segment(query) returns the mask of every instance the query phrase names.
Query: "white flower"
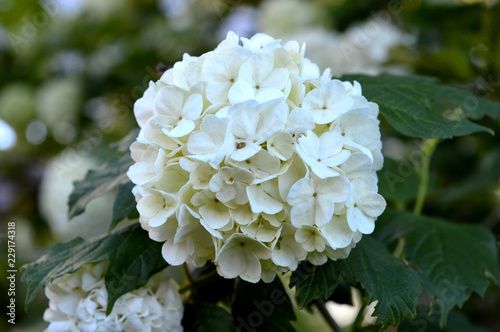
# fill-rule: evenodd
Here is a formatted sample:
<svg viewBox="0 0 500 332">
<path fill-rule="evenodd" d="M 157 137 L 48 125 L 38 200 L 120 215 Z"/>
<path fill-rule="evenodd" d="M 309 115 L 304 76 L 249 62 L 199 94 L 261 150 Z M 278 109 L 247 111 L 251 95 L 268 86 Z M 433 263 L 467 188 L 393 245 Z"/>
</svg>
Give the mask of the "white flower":
<svg viewBox="0 0 500 332">
<path fill-rule="evenodd" d="M 282 97 L 284 96 L 283 90 L 289 78 L 289 73 L 287 69 L 283 68 L 274 68 L 274 60 L 271 55 L 264 53 L 258 53 L 249 58 L 241 67 L 239 73 L 238 78 L 236 82 L 229 91 L 229 101 L 234 104 L 248 100 L 254 99 L 259 102 L 263 102 Z"/>
<path fill-rule="evenodd" d="M 252 237 L 261 242 L 270 242 L 275 239 L 277 235 L 280 230 L 280 222 L 278 225 L 274 225 L 269 221 L 261 217 L 246 226 L 240 226 L 243 233 L 251 237 Z"/>
<path fill-rule="evenodd" d="M 166 241 L 163 246 L 162 250 L 162 254 L 167 263 L 175 266 L 180 265 L 187 261 L 193 256 L 195 265 L 203 265 L 207 258 L 214 254 L 214 247 L 211 235 L 199 222 L 199 216 L 184 204 L 179 211 L 179 221 L 178 230 L 176 224 L 172 224 L 171 227 L 166 227 L 158 231 L 163 234 L 162 238 L 156 237 L 155 240 L 160 241 Z M 199 260 L 204 263 L 197 264 Z"/>
<path fill-rule="evenodd" d="M 150 278 L 147 284 L 129 293 L 123 295 L 117 299 L 110 314 L 106 315 L 107 300 L 108 296 L 104 280 L 104 272 L 107 264 L 103 262 L 96 265 L 90 264 L 84 266 L 74 273 L 62 276 L 46 286 L 45 293 L 49 300 L 49 307 L 44 314 L 44 320 L 50 324 L 45 331 L 52 332 L 72 331 L 77 332 L 113 331 L 148 332 L 159 331 L 171 332 L 169 331 L 182 332 L 183 328 L 181 322 L 183 315 L 183 307 L 182 300 L 178 292 L 178 285 L 163 272 L 157 274 Z"/>
<path fill-rule="evenodd" d="M 219 229 L 224 227 L 229 224 L 230 220 L 230 216 L 229 209 L 225 204 L 216 198 L 216 194 L 209 190 L 204 190 L 193 195 L 191 202 L 193 205 L 199 207 L 199 213 L 203 219 L 207 222 L 210 227 L 214 229 Z"/>
<path fill-rule="evenodd" d="M 174 196 L 165 192 L 155 189 L 146 188 L 142 193 L 142 197 L 137 204 L 137 209 L 142 217 L 148 219 L 148 222 L 151 227 L 156 227 L 161 225 L 166 222 L 167 218 L 175 213 L 177 205 L 177 201 Z"/>
<path fill-rule="evenodd" d="M 215 50 L 197 57 L 186 55 L 150 87 L 136 105 L 135 111 L 141 130 L 131 149 L 134 165 L 130 167 L 128 175 L 136 186 L 133 190 L 137 201 L 141 224 L 153 240 L 163 242 L 162 255 L 169 264 L 178 265 L 188 262 L 200 266 L 210 260 L 215 264 L 220 275 L 229 278 L 239 277 L 250 282 L 272 281 L 276 273 L 296 269 L 300 261 L 307 260 L 314 264 L 322 264 L 328 260 L 346 258 L 363 234 L 373 231 L 375 218 L 384 211 L 385 203 L 377 191 L 376 171 L 382 167 L 381 145 L 377 106 L 364 98 L 360 84 L 333 80 L 328 69 L 321 74 L 318 66 L 304 57 L 306 48 L 293 41 L 284 43 L 264 34 L 258 34 L 249 39 L 230 34 Z"/>
<path fill-rule="evenodd" d="M 336 132 L 326 132 L 318 138 L 314 132 L 308 131 L 305 136 L 299 137 L 296 149 L 303 160 L 310 166 L 312 170 L 319 178 L 324 179 L 328 177 L 333 177 L 338 176 L 341 174 L 338 166 L 347 161 L 351 153 L 349 150 L 343 149 L 343 143 L 342 136 Z"/>
<path fill-rule="evenodd" d="M 243 204 L 248 202 L 248 198 L 246 194 L 246 187 L 254 180 L 255 176 L 250 172 L 242 169 L 227 167 L 222 167 L 219 171 L 219 173 L 214 175 L 209 182 L 210 190 L 216 193 L 216 198 L 224 203 L 232 200 L 238 204 Z"/>
<path fill-rule="evenodd" d="M 221 55 L 216 54 L 208 58 L 203 64 L 202 75 L 208 83 L 207 90 L 206 89 L 207 98 L 212 104 L 225 103 L 228 101 L 228 93 L 230 89 L 236 81 L 238 77 L 241 65 L 252 55 L 252 52 L 244 48 L 236 48 L 225 58 Z"/>
<path fill-rule="evenodd" d="M 321 252 L 325 251 L 326 245 L 325 240 L 321 235 L 318 229 L 312 226 L 303 226 L 299 228 L 295 234 L 295 238 L 298 243 L 302 244 L 303 248 L 308 252 L 316 251 Z"/>
<path fill-rule="evenodd" d="M 163 130 L 169 137 L 181 137 L 190 133 L 195 127 L 195 121 L 200 117 L 203 107 L 203 97 L 199 94 L 189 94 L 188 92 L 173 86 L 168 86 L 159 90 L 154 102 L 154 112 L 157 116 L 152 120 L 164 129 Z"/>
<path fill-rule="evenodd" d="M 229 130 L 229 119 L 220 119 L 213 115 L 207 115 L 203 120 L 200 126 L 200 131 L 194 133 L 189 137 L 187 150 L 194 155 L 190 157 L 209 163 L 212 167 L 216 168 L 234 145 L 234 139 Z"/>
<path fill-rule="evenodd" d="M 271 135 L 278 131 L 283 129 L 288 115 L 288 108 L 281 98 L 261 104 L 259 104 L 253 100 L 245 102 L 232 106 L 228 111 L 228 115 L 232 120 L 232 132 L 236 138 L 237 145 L 237 149 L 231 154 L 231 158 L 236 161 L 242 161 L 248 159 L 261 150 L 261 144 L 265 142 Z"/>
<path fill-rule="evenodd" d="M 302 246 L 296 241 L 295 236 L 296 228 L 289 224 L 284 224 L 280 234 L 277 240 L 272 249 L 272 254 L 271 258 L 275 264 L 289 268 L 290 270 L 294 270 L 298 267 L 298 262 L 303 260 L 306 256 L 306 252 Z"/>
<path fill-rule="evenodd" d="M 276 184 L 276 180 L 272 180 L 249 186 L 246 189 L 252 212 L 257 213 L 264 213 L 273 215 L 281 211 L 284 207 L 282 203 L 278 200 L 279 195 Z"/>
<path fill-rule="evenodd" d="M 296 227 L 307 226 L 311 226 L 315 225 L 320 227 L 329 222 L 333 215 L 335 208 L 335 203 L 345 202 L 351 196 L 351 187 L 349 182 L 346 178 L 341 176 L 332 178 L 328 178 L 323 180 L 313 175 L 304 178 L 296 182 L 290 189 L 287 201 L 292 207 L 291 212 L 291 222 Z"/>
<path fill-rule="evenodd" d="M 270 250 L 262 243 L 246 235 L 235 233 L 228 238 L 218 254 L 215 261 L 219 265 L 217 267 L 219 274 L 227 278 L 234 278 L 239 276 L 244 280 L 251 282 L 257 282 L 260 280 L 261 270 L 261 266 L 260 259 L 268 259 L 272 256 Z"/>
<path fill-rule="evenodd" d="M 348 111 L 354 103 L 354 99 L 346 94 L 345 88 L 341 81 L 337 80 L 333 80 L 324 84 L 323 86 L 308 93 L 304 99 L 302 107 L 311 111 L 317 124 L 325 124 L 330 123 Z"/>
<path fill-rule="evenodd" d="M 380 216 L 385 209 L 386 203 L 383 197 L 376 193 L 370 192 L 370 182 L 365 178 L 355 178 L 352 183 L 354 189 L 352 195 L 346 203 L 347 208 L 347 219 L 349 226 L 354 233 L 357 230 L 364 234 L 369 234 L 373 232 L 375 226 L 374 224 L 376 217 Z"/>
</svg>

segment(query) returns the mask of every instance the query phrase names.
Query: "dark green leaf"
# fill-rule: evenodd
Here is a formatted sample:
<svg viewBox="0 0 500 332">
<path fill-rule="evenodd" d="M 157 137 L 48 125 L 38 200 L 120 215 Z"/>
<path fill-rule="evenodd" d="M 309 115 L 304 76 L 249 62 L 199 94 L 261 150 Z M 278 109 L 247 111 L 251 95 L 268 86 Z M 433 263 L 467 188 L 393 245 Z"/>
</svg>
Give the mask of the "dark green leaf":
<svg viewBox="0 0 500 332">
<path fill-rule="evenodd" d="M 486 229 L 471 225 L 460 225 L 434 218 L 412 215 L 408 213 L 400 215 L 399 223 L 406 223 L 407 229 L 405 236 L 405 242 L 404 253 L 407 260 L 417 267 L 419 276 L 422 280 L 426 291 L 431 297 L 435 297 L 440 308 L 442 327 L 446 322 L 446 318 L 450 310 L 457 305 L 461 307 L 474 291 L 483 296 L 489 284 L 485 275 L 486 271 L 498 283 L 500 279 L 500 269 L 498 259 L 498 249 L 494 235 Z"/>
<path fill-rule="evenodd" d="M 192 273 L 192 277 L 195 281 L 201 279 L 202 281 L 196 283 L 191 289 L 191 294 L 190 298 L 196 301 L 199 300 L 203 302 L 217 303 L 219 301 L 231 298 L 233 292 L 235 279 L 227 279 L 222 277 L 217 273 L 215 265 L 211 262 L 207 262 L 204 266 L 196 269 Z"/>
<path fill-rule="evenodd" d="M 415 271 L 403 262 L 392 255 L 382 243 L 370 237 L 365 236 L 351 252 L 348 258 L 344 260 L 338 260 L 335 265 L 338 271 L 341 271 L 342 275 L 346 281 L 353 286 L 358 282 L 365 289 L 367 294 L 369 303 L 373 301 L 378 300 L 375 310 L 374 315 L 378 317 L 377 322 L 383 325 L 384 328 L 390 325 L 396 326 L 404 317 L 411 315 L 415 315 L 416 311 L 415 306 L 422 291 L 422 287 Z"/>
<path fill-rule="evenodd" d="M 333 261 L 329 260 L 326 263 L 320 266 L 315 266 L 307 262 L 302 263 L 292 274 L 290 281 L 290 287 L 295 286 L 299 302 L 299 308 L 303 307 L 313 300 L 323 295 L 326 298 L 333 294 L 339 277 L 335 270 Z"/>
<path fill-rule="evenodd" d="M 149 238 L 148 233 L 140 227 L 136 225 L 132 231 L 127 232 L 114 241 L 109 249 L 108 259 L 109 261 L 105 277 L 106 287 L 108 294 L 107 314 L 110 313 L 115 302 L 120 296 L 146 284 L 151 276 L 167 267 L 167 264 L 161 254 L 161 248 L 163 243 L 153 241 Z"/>
<path fill-rule="evenodd" d="M 127 218 L 130 219 L 138 218 L 139 216 L 136 207 L 136 201 L 134 196 L 132 193 L 132 188 L 134 187 L 134 183 L 129 182 L 118 185 L 117 194 L 113 206 L 113 214 L 112 221 L 110 227 L 110 231 L 121 221 Z"/>
<path fill-rule="evenodd" d="M 477 97 L 465 90 L 439 84 L 435 78 L 419 76 L 398 76 L 387 74 L 377 76 L 353 75 L 342 76 L 341 80 L 358 81 L 362 86 L 363 94 L 368 100 L 378 103 L 381 112 L 392 126 L 402 134 L 413 137 L 436 138 L 450 138 L 454 136 L 460 136 L 483 131 L 493 134 L 492 130 L 468 120 L 467 118 L 478 119 L 485 115 L 495 118 L 500 117 L 500 104 Z"/>
<path fill-rule="evenodd" d="M 208 303 L 196 303 L 185 306 L 185 309 L 182 323 L 185 331 L 200 332 L 236 332 L 237 330 L 232 317 L 231 314 L 222 308 L 214 304 Z"/>
<path fill-rule="evenodd" d="M 56 245 L 49 249 L 47 253 L 35 262 L 23 266 L 24 274 L 22 278 L 28 285 L 26 307 L 32 299 L 40 286 L 44 286 L 60 276 L 74 272 L 84 265 L 90 263 L 97 263 L 105 260 L 109 260 L 105 278 L 109 295 L 108 302 L 108 312 L 113 303 L 120 295 L 144 285 L 150 276 L 167 266 L 161 255 L 161 249 L 162 243 L 155 242 L 150 240 L 147 233 L 138 224 L 122 229 L 114 233 L 86 241 L 80 238 L 75 239 L 66 243 Z"/>
<path fill-rule="evenodd" d="M 237 328 L 241 331 L 250 332 L 254 330 L 258 331 L 277 332 L 287 332 L 296 331 L 289 322 L 296 319 L 291 302 L 280 280 L 276 277 L 272 283 L 261 282 L 254 284 L 239 280 L 235 291 L 236 295 L 232 307 L 232 312 Z"/>
<path fill-rule="evenodd" d="M 404 320 L 398 327 L 398 332 L 413 332 L 417 331 L 428 332 L 455 332 L 459 331 L 474 332 L 488 332 L 488 330 L 472 325 L 464 314 L 457 311 L 452 311 L 449 316 L 446 326 L 442 329 L 439 325 L 439 314 L 435 312 L 433 314 L 429 314 L 425 307 L 418 310 L 417 317 Z"/>
<path fill-rule="evenodd" d="M 473 196 L 478 196 L 482 199 L 485 199 L 485 196 L 493 192 L 500 176 L 500 151 L 496 149 L 483 156 L 482 157 L 480 163 L 475 167 L 470 176 L 464 179 L 458 183 L 440 192 L 438 198 L 439 203 L 443 205 L 448 205 L 457 200 Z"/>
<path fill-rule="evenodd" d="M 399 203 L 403 205 L 416 197 L 419 183 L 419 179 L 412 164 L 408 162 L 398 162 L 389 158 L 384 158 L 384 167 L 377 173 L 379 180 L 379 193 L 387 200 Z"/>
<path fill-rule="evenodd" d="M 70 218 L 74 217 L 84 212 L 86 205 L 95 198 L 101 196 L 114 189 L 120 184 L 129 182 L 126 172 L 133 162 L 129 154 L 127 154 L 122 157 L 117 159 L 113 159 L 96 170 L 91 170 L 88 172 L 83 180 L 74 182 L 74 189 L 69 198 L 69 214 Z"/>
</svg>

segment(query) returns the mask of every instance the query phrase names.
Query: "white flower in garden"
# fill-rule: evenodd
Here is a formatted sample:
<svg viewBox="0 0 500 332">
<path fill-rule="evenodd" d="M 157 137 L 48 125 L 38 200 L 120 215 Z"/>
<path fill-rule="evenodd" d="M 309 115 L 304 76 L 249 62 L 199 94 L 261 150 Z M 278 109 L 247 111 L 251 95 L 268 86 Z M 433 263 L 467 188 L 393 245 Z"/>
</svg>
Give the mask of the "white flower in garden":
<svg viewBox="0 0 500 332">
<path fill-rule="evenodd" d="M 214 254 L 213 240 L 209 232 L 199 223 L 199 215 L 195 213 L 187 206 L 183 205 L 180 210 L 178 219 L 179 219 L 178 225 L 173 220 L 168 226 L 155 229 L 150 229 L 150 235 L 154 234 L 154 240 L 161 241 L 166 241 L 163 246 L 162 250 L 163 256 L 168 263 L 175 266 L 183 264 L 189 257 L 193 257 L 195 265 L 203 265 L 206 260 L 209 256 Z M 196 264 L 200 260 L 202 264 Z"/>
<path fill-rule="evenodd" d="M 271 135 L 278 131 L 283 129 L 288 115 L 288 108 L 281 98 L 261 104 L 259 104 L 253 100 L 234 105 L 228 111 L 228 115 L 232 122 L 232 132 L 236 139 L 236 150 L 231 154 L 231 158 L 236 161 L 242 161 L 248 159 L 261 150 L 261 144 L 265 142 Z"/>
<path fill-rule="evenodd" d="M 279 201 L 278 196 L 279 198 L 278 188 L 276 185 L 276 180 L 268 181 L 249 186 L 247 188 L 247 193 L 252 212 L 257 213 L 264 213 L 272 215 L 282 211 L 284 205 Z"/>
<path fill-rule="evenodd" d="M 157 274 L 150 278 L 147 284 L 129 293 L 123 295 L 117 299 L 110 314 L 106 316 L 106 311 L 108 296 L 104 281 L 104 272 L 107 264 L 103 262 L 98 264 L 87 264 L 74 273 L 62 276 L 46 286 L 45 293 L 49 300 L 49 307 L 44 314 L 44 320 L 49 323 L 46 332 L 78 331 L 87 332 L 125 331 L 150 332 L 170 331 L 183 332 L 181 322 L 183 315 L 183 308 L 182 299 L 178 293 L 178 285 L 163 272 Z"/>
<path fill-rule="evenodd" d="M 174 214 L 176 210 L 177 201 L 174 196 L 156 189 L 148 189 L 143 190 L 142 197 L 137 204 L 137 209 L 142 217 L 148 219 L 148 222 L 151 227 L 156 227 L 161 225 L 166 222 L 167 218 Z"/>
<path fill-rule="evenodd" d="M 272 281 L 276 273 L 296 269 L 301 261 L 307 260 L 314 264 L 324 264 L 328 259 L 344 259 L 364 234 L 372 232 L 375 220 L 385 209 L 385 201 L 377 192 L 376 172 L 382 165 L 381 146 L 377 106 L 363 98 L 360 83 L 332 80 L 328 69 L 322 75 L 317 65 L 304 57 L 305 48 L 293 41 L 285 44 L 265 34 L 258 34 L 248 39 L 230 34 L 215 50 L 197 57 L 186 55 L 149 88 L 135 106 L 135 113 L 141 128 L 137 141 L 131 148 L 134 165 L 130 167 L 128 174 L 133 183 L 142 226 L 153 240 L 163 242 L 162 255 L 170 265 L 180 265 L 186 262 L 201 266 L 212 260 L 220 275 L 227 278 L 240 277 L 249 282 Z"/>
<path fill-rule="evenodd" d="M 194 155 L 192 157 L 204 162 L 208 162 L 212 167 L 216 168 L 224 158 L 229 151 L 234 148 L 234 136 L 232 136 L 229 130 L 229 118 L 220 119 L 213 115 L 207 115 L 203 120 L 200 126 L 200 131 L 194 133 L 189 137 L 187 150 Z"/>
<path fill-rule="evenodd" d="M 229 237 L 224 245 L 220 250 L 215 260 L 218 266 L 218 273 L 227 278 L 234 278 L 239 276 L 244 280 L 256 283 L 260 280 L 261 268 L 260 259 L 269 259 L 271 255 L 270 249 L 260 242 L 246 235 L 235 233 Z"/>
<path fill-rule="evenodd" d="M 243 48 L 236 48 L 227 56 L 227 60 L 224 56 L 218 54 L 208 58 L 203 65 L 202 74 L 208 85 L 206 90 L 207 98 L 212 104 L 225 103 L 228 101 L 228 92 L 237 80 L 241 65 L 253 54 L 250 50 Z"/>
<path fill-rule="evenodd" d="M 202 191 L 195 194 L 190 202 L 199 209 L 199 213 L 201 216 L 208 224 L 211 228 L 216 229 L 222 228 L 230 223 L 230 217 L 229 208 L 225 204 L 216 198 L 216 194 L 210 190 L 207 189 Z"/>
<path fill-rule="evenodd" d="M 229 91 L 229 101 L 233 104 L 253 99 L 259 102 L 264 102 L 285 96 L 283 91 L 289 79 L 289 73 L 286 68 L 274 68 L 274 60 L 272 56 L 266 53 L 257 53 L 251 57 L 241 66 L 238 77 L 236 82 Z"/>
<path fill-rule="evenodd" d="M 283 224 L 283 226 L 276 242 L 272 248 L 272 254 L 271 258 L 276 265 L 286 267 L 294 271 L 297 267 L 299 262 L 300 261 L 304 260 L 307 254 L 302 245 L 297 242 L 295 238 L 295 234 L 297 229 L 293 226 L 289 224 Z"/>
<path fill-rule="evenodd" d="M 224 203 L 233 200 L 238 204 L 243 204 L 249 201 L 246 194 L 246 187 L 256 178 L 251 172 L 246 170 L 228 167 L 222 167 L 217 174 L 212 177 L 209 183 L 211 191 L 215 192 L 217 199 Z"/>
<path fill-rule="evenodd" d="M 373 232 L 375 226 L 374 223 L 375 219 L 382 214 L 386 207 L 386 203 L 382 196 L 376 193 L 370 192 L 370 182 L 365 178 L 356 178 L 352 181 L 353 189 L 353 193 L 346 203 L 347 209 L 347 219 L 349 226 L 353 232 L 357 230 L 364 234 L 369 234 Z"/>
<path fill-rule="evenodd" d="M 325 124 L 330 123 L 348 111 L 354 103 L 354 99 L 346 94 L 345 86 L 338 80 L 333 80 L 326 83 L 319 88 L 311 91 L 305 97 L 302 106 L 303 108 L 311 111 L 317 124 Z"/>
<path fill-rule="evenodd" d="M 191 94 L 179 88 L 171 86 L 167 86 L 159 90 L 154 101 L 154 112 L 156 116 L 153 120 L 157 125 L 161 127 L 165 134 L 171 137 L 181 137 L 190 133 L 195 127 L 195 121 L 200 117 L 203 107 L 203 97 L 199 94 Z"/>
<path fill-rule="evenodd" d="M 314 132 L 309 131 L 298 139 L 298 143 L 296 147 L 298 153 L 305 163 L 309 165 L 314 173 L 320 178 L 324 179 L 328 177 L 340 176 L 340 170 L 338 166 L 346 162 L 351 154 L 349 150 L 343 149 L 343 140 L 341 135 L 333 131 L 326 132 L 318 138 Z"/>
<path fill-rule="evenodd" d="M 351 187 L 349 182 L 345 177 L 341 176 L 329 178 L 323 180 L 313 175 L 306 177 L 296 182 L 290 189 L 287 201 L 292 207 L 291 212 L 291 223 L 296 227 L 317 225 L 319 227 L 323 226 L 332 218 L 335 207 L 335 203 L 345 202 L 351 195 Z"/>
</svg>

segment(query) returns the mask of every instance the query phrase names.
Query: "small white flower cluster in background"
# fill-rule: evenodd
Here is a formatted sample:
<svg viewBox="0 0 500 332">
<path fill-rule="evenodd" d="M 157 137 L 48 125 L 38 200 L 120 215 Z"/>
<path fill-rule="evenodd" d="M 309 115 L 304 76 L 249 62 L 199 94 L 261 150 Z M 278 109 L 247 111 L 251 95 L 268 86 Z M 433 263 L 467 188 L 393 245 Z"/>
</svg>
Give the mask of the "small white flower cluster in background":
<svg viewBox="0 0 500 332">
<path fill-rule="evenodd" d="M 188 262 L 200 266 L 210 260 L 216 264 L 219 274 L 227 278 L 239 277 L 250 282 L 272 281 L 278 271 L 295 270 L 301 261 L 307 260 L 316 265 L 324 264 L 328 259 L 346 258 L 361 236 L 374 231 L 374 223 L 387 204 L 378 193 L 376 172 L 383 165 L 377 106 L 363 98 L 360 84 L 332 80 L 328 70 L 321 74 L 317 66 L 304 57 L 305 47 L 293 41 L 284 44 L 265 34 L 258 34 L 248 40 L 229 32 L 227 38 L 213 51 L 196 58 L 187 54 L 156 82 L 152 82 L 142 98 L 136 102 L 134 110 L 141 132 L 131 147 L 134 163 L 127 174 L 133 182 L 141 224 L 148 231 L 151 239 L 163 242 L 162 255 L 169 264 L 178 265 Z"/>
<path fill-rule="evenodd" d="M 110 331 L 165 332 L 169 331 L 182 332 L 181 322 L 183 315 L 183 308 L 182 299 L 179 294 L 177 284 L 162 272 L 152 276 L 146 285 L 123 295 L 117 299 L 110 314 L 106 317 L 108 294 L 105 287 L 104 274 L 106 262 L 96 264 L 87 264 L 73 274 L 67 274 L 46 286 L 45 293 L 49 300 L 49 307 L 44 314 L 44 320 L 50 323 L 45 332 L 106 332 Z"/>
</svg>

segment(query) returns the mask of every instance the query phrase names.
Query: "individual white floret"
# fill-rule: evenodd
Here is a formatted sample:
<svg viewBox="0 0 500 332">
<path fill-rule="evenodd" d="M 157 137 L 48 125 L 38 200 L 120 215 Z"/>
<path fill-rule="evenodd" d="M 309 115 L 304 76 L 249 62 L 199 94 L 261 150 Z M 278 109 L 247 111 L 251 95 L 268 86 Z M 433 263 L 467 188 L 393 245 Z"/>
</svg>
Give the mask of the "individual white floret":
<svg viewBox="0 0 500 332">
<path fill-rule="evenodd" d="M 219 274 L 226 278 L 235 278 L 238 276 L 247 281 L 255 283 L 259 281 L 261 277 L 261 266 L 260 259 L 269 259 L 271 256 L 271 251 L 264 244 L 246 235 L 234 233 L 226 240 L 224 245 L 220 250 L 215 260 L 217 266 L 217 270 Z"/>
<path fill-rule="evenodd" d="M 296 227 L 307 226 L 311 226 L 315 225 L 320 227 L 329 222 L 333 215 L 335 207 L 334 203 L 345 202 L 351 195 L 351 186 L 348 180 L 342 176 L 335 177 L 322 180 L 314 175 L 310 175 L 298 181 L 291 187 L 288 195 L 287 202 L 292 206 L 291 213 L 291 222 Z"/>
<path fill-rule="evenodd" d="M 324 179 L 330 177 L 339 176 L 341 173 L 338 167 L 346 161 L 352 153 L 348 150 L 343 148 L 343 143 L 342 136 L 337 132 L 327 132 L 323 134 L 318 138 L 314 132 L 308 131 L 306 134 L 298 138 L 298 144 L 296 144 L 296 150 L 305 163 L 309 165 L 311 169 L 319 178 Z"/>
<path fill-rule="evenodd" d="M 353 232 L 358 231 L 364 234 L 369 234 L 373 232 L 375 225 L 375 219 L 382 214 L 386 207 L 386 203 L 383 197 L 376 193 L 370 192 L 370 184 L 368 180 L 364 178 L 355 178 L 352 182 L 353 190 L 353 194 L 346 203 L 347 208 L 347 219 L 349 226 Z"/>
<path fill-rule="evenodd" d="M 309 110 L 313 113 L 314 119 L 317 124 L 325 124 L 330 123 L 348 111 L 354 103 L 354 101 L 352 97 L 346 94 L 345 88 L 341 81 L 337 80 L 333 80 L 324 84 L 319 88 L 312 91 L 307 94 L 303 101 L 302 108 Z"/>
</svg>

